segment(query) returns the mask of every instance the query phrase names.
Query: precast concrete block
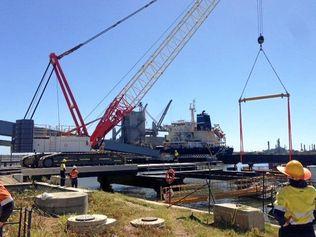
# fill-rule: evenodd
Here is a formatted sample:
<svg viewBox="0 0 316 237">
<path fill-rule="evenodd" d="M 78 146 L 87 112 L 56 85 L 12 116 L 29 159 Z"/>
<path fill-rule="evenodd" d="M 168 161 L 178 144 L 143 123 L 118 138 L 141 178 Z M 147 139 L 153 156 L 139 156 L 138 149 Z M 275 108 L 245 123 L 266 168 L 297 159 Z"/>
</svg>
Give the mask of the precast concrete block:
<svg viewBox="0 0 316 237">
<path fill-rule="evenodd" d="M 157 228 L 164 227 L 165 223 L 165 220 L 161 218 L 153 217 L 144 217 L 142 218 L 136 219 L 131 221 L 130 224 L 134 226 L 135 227 L 152 227 Z"/>
<path fill-rule="evenodd" d="M 37 206 L 38 206 L 45 211 L 55 214 L 59 215 L 68 214 L 86 214 L 88 210 L 88 197 L 87 193 L 79 192 L 58 192 L 54 193 L 49 193 L 45 195 L 41 194 L 41 195 L 36 196 L 35 202 Z"/>
<path fill-rule="evenodd" d="M 215 225 L 219 226 L 223 225 L 228 226 L 232 226 L 244 231 L 247 231 L 257 227 L 260 231 L 264 231 L 265 222 L 264 220 L 264 216 L 261 210 L 256 208 L 250 207 L 245 205 L 241 205 L 230 203 L 225 203 L 221 204 L 214 204 L 214 221 Z"/>
<path fill-rule="evenodd" d="M 110 218 L 104 215 L 94 214 L 92 215 L 87 215 L 71 216 L 67 221 L 67 230 L 71 232 L 75 232 L 77 233 L 84 234 L 84 236 L 94 236 L 101 233 L 105 231 L 108 226 L 115 223 L 116 219 Z"/>
</svg>

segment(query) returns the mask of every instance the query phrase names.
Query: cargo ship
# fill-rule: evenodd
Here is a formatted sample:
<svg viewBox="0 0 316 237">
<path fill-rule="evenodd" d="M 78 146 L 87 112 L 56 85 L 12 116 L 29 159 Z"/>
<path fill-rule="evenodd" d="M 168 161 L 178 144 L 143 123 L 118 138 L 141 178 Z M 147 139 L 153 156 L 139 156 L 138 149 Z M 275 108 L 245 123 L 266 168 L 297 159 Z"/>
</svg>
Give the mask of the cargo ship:
<svg viewBox="0 0 316 237">
<path fill-rule="evenodd" d="M 171 123 L 171 125 L 166 125 L 166 129 L 168 132 L 162 146 L 159 147 L 162 153 L 166 153 L 173 154 L 177 151 L 181 156 L 188 155 L 205 155 L 209 156 L 214 157 L 219 154 L 227 155 L 231 155 L 233 152 L 233 148 L 226 145 L 226 138 L 225 134 L 221 128 L 219 124 L 212 125 L 210 115 L 204 111 L 196 116 L 196 121 L 194 116 L 195 108 L 194 103 L 190 105 L 191 115 L 191 121 L 180 120 L 176 122 Z"/>
</svg>

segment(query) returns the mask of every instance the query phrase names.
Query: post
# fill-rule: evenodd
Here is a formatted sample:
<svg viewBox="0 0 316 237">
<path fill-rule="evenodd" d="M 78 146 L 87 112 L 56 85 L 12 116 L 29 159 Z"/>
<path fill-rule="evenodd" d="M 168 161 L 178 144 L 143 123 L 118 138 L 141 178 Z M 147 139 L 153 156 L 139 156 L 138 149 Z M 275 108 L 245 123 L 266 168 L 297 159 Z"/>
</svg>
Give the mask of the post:
<svg viewBox="0 0 316 237">
<path fill-rule="evenodd" d="M 265 202 L 265 173 L 263 170 L 262 175 L 263 173 L 262 179 L 263 177 L 262 182 L 263 182 L 262 193 L 262 210 L 264 214 L 264 212 L 265 208 L 264 210 Z"/>
<path fill-rule="evenodd" d="M 242 164 L 244 150 L 243 139 L 243 133 L 242 118 L 241 102 L 240 100 L 239 103 L 239 115 L 240 131 L 240 161 Z"/>
<path fill-rule="evenodd" d="M 19 216 L 19 220 L 18 235 L 20 237 L 21 235 L 21 229 L 22 225 L 21 227 L 22 223 L 22 208 L 19 208 L 19 213 L 20 211 Z"/>
<path fill-rule="evenodd" d="M 27 219 L 27 210 L 25 207 L 24 211 L 24 215 L 23 230 L 23 237 L 27 236 L 26 235 L 26 231 Z"/>
<path fill-rule="evenodd" d="M 289 160 L 292 160 L 292 156 L 293 152 L 292 147 L 292 136 L 291 121 L 290 105 L 290 97 L 289 93 L 287 98 L 288 98 L 287 102 L 288 108 L 288 128 L 289 144 Z"/>
<path fill-rule="evenodd" d="M 28 215 L 27 228 L 27 237 L 31 237 L 31 231 L 32 217 L 32 208 L 27 210 L 28 211 Z"/>
</svg>

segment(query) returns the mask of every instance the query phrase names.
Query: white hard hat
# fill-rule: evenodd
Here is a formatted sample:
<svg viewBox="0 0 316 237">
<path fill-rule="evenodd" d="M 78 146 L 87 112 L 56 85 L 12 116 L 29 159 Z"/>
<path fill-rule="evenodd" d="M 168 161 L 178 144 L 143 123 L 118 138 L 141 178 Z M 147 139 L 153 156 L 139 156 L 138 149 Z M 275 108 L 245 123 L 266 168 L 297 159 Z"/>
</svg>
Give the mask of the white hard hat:
<svg viewBox="0 0 316 237">
<path fill-rule="evenodd" d="M 77 166 L 75 165 L 74 164 L 73 169 L 77 169 Z"/>
</svg>

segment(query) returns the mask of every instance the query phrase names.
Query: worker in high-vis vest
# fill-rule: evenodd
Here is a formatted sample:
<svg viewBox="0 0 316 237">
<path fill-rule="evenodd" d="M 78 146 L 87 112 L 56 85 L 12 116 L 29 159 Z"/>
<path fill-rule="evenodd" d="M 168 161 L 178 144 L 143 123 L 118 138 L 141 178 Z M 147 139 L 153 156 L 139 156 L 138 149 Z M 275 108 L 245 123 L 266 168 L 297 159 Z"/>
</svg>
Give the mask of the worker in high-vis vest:
<svg viewBox="0 0 316 237">
<path fill-rule="evenodd" d="M 65 186 L 66 174 L 66 167 L 65 162 L 66 164 L 66 159 L 63 159 L 60 166 L 60 186 Z"/>
<path fill-rule="evenodd" d="M 279 237 L 315 237 L 313 226 L 313 223 L 315 211 L 316 189 L 312 186 L 307 184 L 306 180 L 311 179 L 311 172 L 307 169 L 297 160 L 292 160 L 285 165 L 287 166 L 278 166 L 277 169 L 288 177 L 289 181 L 288 185 L 282 187 L 276 196 L 276 199 L 274 203 L 274 215 L 280 224 Z"/>
<path fill-rule="evenodd" d="M 71 184 L 73 188 L 74 187 L 77 188 L 78 186 L 78 176 L 79 172 L 76 166 L 74 165 L 70 173 L 69 174 L 71 180 Z"/>
<path fill-rule="evenodd" d="M 3 235 L 3 226 L 4 224 L 12 213 L 13 211 L 14 206 L 14 202 L 12 197 L 8 190 L 4 187 L 4 185 L 0 180 L 0 202 L 1 206 L 0 217 L 0 237 L 4 236 Z"/>
<path fill-rule="evenodd" d="M 177 162 L 179 161 L 179 157 L 180 155 L 178 151 L 176 149 L 174 152 L 174 161 L 178 161 Z"/>
</svg>

